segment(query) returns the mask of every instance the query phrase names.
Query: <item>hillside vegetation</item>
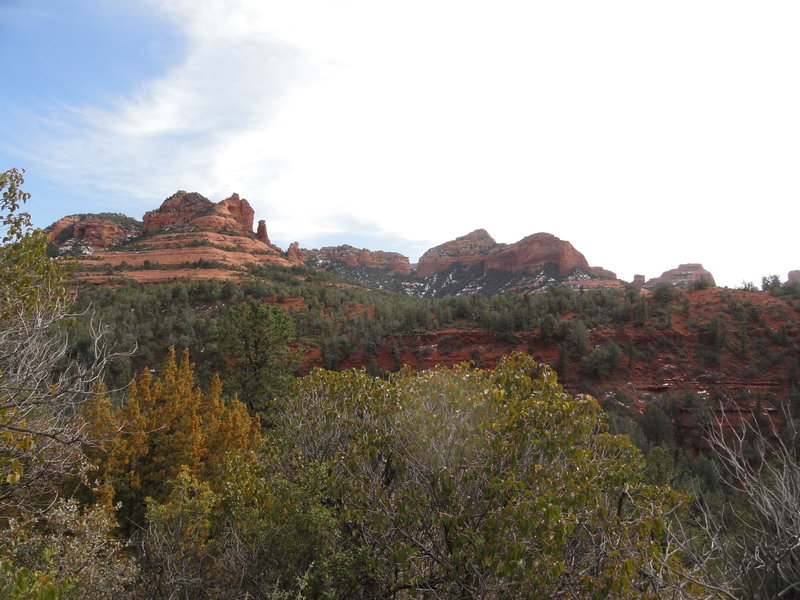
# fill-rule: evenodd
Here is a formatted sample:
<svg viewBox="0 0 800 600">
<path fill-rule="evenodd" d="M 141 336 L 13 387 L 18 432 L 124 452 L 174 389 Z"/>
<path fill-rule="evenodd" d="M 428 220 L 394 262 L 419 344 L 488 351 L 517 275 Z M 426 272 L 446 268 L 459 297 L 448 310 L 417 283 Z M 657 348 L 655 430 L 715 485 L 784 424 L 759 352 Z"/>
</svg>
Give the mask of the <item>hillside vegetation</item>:
<svg viewBox="0 0 800 600">
<path fill-rule="evenodd" d="M 542 293 L 419 298 L 375 289 L 307 266 L 247 265 L 247 276 L 236 281 L 207 280 L 99 287 L 71 278 L 69 261 L 47 258 L 47 240 L 18 209 L 25 200 L 20 173 L 10 170 L 0 180 L 6 237 L 0 249 L 0 511 L 0 595 L 4 598 L 274 599 L 295 598 L 800 598 L 797 436 L 800 286 L 765 277 L 761 290 L 726 290 L 707 286 L 597 289 L 552 286 Z"/>
</svg>

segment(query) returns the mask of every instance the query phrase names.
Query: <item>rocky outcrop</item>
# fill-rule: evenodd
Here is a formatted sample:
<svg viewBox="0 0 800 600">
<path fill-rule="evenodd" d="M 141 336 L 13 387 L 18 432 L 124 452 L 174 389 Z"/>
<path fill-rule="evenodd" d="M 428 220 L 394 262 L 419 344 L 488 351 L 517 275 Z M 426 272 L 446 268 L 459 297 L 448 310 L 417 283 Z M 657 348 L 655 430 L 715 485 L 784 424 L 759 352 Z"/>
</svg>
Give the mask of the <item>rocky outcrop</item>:
<svg viewBox="0 0 800 600">
<path fill-rule="evenodd" d="M 271 245 L 267 232 L 266 224 L 265 220 L 259 220 L 256 235 L 257 239 L 258 239 L 266 244 Z"/>
<path fill-rule="evenodd" d="M 248 277 L 252 265 L 271 265 L 292 266 L 283 251 L 270 243 L 266 231 L 266 222 L 261 220 L 258 234 L 253 233 L 254 211 L 247 200 L 234 194 L 216 204 L 198 193 L 179 191 L 164 201 L 158 209 L 145 213 L 142 224 L 122 215 L 85 215 L 63 219 L 50 228 L 51 250 L 61 253 L 71 250 L 78 258 L 77 278 L 98 283 L 125 280 L 155 282 L 173 279 L 227 279 Z"/>
<path fill-rule="evenodd" d="M 800 270 L 793 270 L 788 273 L 788 282 L 795 283 L 800 283 Z"/>
<path fill-rule="evenodd" d="M 589 267 L 589 274 L 600 279 L 605 280 L 618 280 L 616 273 L 601 267 Z"/>
<path fill-rule="evenodd" d="M 218 213 L 231 216 L 240 226 L 242 231 L 248 233 L 252 233 L 255 212 L 247 200 L 240 198 L 237 193 L 233 193 L 230 197 L 222 201 L 215 205 L 215 209 Z"/>
<path fill-rule="evenodd" d="M 82 274 L 104 272 L 103 277 L 141 270 L 151 272 L 153 280 L 169 278 L 169 274 L 157 274 L 158 269 L 177 270 L 183 267 L 204 269 L 210 274 L 215 269 L 230 270 L 244 277 L 253 272 L 252 265 L 308 265 L 333 272 L 354 283 L 415 296 L 432 297 L 477 293 L 488 295 L 507 292 L 533 293 L 558 285 L 586 288 L 617 288 L 624 285 L 611 270 L 589 265 L 584 255 L 568 242 L 548 233 L 536 233 L 512 244 L 498 243 L 482 228 L 433 248 L 424 253 L 414 269 L 406 256 L 395 252 L 376 251 L 344 245 L 307 250 L 294 241 L 285 253 L 269 241 L 266 221 L 259 220 L 257 231 L 253 233 L 254 211 L 247 200 L 236 194 L 216 203 L 197 193 L 180 190 L 166 199 L 158 209 L 146 212 L 141 223 L 119 214 L 79 215 L 64 218 L 49 228 L 51 251 L 62 254 L 68 252 L 80 257 Z M 645 283 L 643 276 L 637 276 L 634 284 L 648 289 L 663 282 L 684 286 L 698 281 L 713 287 L 714 277 L 699 264 L 685 264 Z M 136 281 L 148 280 L 148 276 L 136 273 Z M 800 272 L 794 271 L 789 276 L 800 279 Z"/>
<path fill-rule="evenodd" d="M 297 241 L 291 243 L 286 253 L 287 257 L 291 263 L 299 265 L 305 264 L 306 260 L 308 260 L 310 255 L 308 251 L 300 247 Z"/>
<path fill-rule="evenodd" d="M 426 278 L 443 271 L 456 264 L 466 267 L 480 263 L 484 271 L 526 272 L 531 273 L 539 272 L 547 266 L 558 275 L 567 276 L 576 268 L 582 269 L 587 274 L 601 278 L 616 279 L 616 275 L 599 267 L 590 267 L 584 256 L 569 243 L 547 233 L 536 233 L 513 244 L 499 244 L 482 228 L 467 235 L 428 250 L 420 259 L 416 271 L 418 277 Z"/>
<path fill-rule="evenodd" d="M 349 267 L 361 267 L 383 269 L 402 275 L 411 275 L 412 269 L 408 257 L 395 252 L 373 251 L 366 249 L 359 249 L 349 245 L 343 245 L 332 247 L 324 247 L 317 250 L 301 250 L 293 244 L 289 248 L 289 253 L 300 256 L 301 252 L 305 253 L 306 261 L 319 268 L 327 268 L 331 262 L 336 262 Z"/>
<path fill-rule="evenodd" d="M 537 233 L 507 246 L 487 257 L 485 264 L 485 270 L 496 270 L 512 272 L 536 272 L 541 270 L 548 264 L 554 265 L 557 269 L 558 275 L 565 276 L 578 267 L 589 274 L 590 268 L 584 256 L 569 243 L 547 233 Z"/>
<path fill-rule="evenodd" d="M 430 249 L 421 256 L 418 262 L 416 270 L 417 276 L 425 278 L 448 268 L 454 264 L 469 265 L 477 263 L 483 263 L 492 252 L 496 252 L 503 248 L 505 244 L 499 244 L 483 229 L 478 229 L 468 234 Z"/>
<path fill-rule="evenodd" d="M 181 190 L 165 200 L 158 209 L 145 213 L 143 233 L 163 232 L 191 228 L 233 232 L 252 235 L 254 211 L 246 199 L 242 199 L 235 193 L 230 197 L 215 204 L 200 194 Z"/>
<path fill-rule="evenodd" d="M 143 217 L 144 227 L 142 232 L 146 234 L 164 231 L 178 227 L 187 226 L 191 221 L 204 215 L 209 214 L 213 211 L 213 203 L 198 193 L 191 193 L 180 190 L 164 201 L 158 209 L 146 212 Z"/>
<path fill-rule="evenodd" d="M 140 235 L 142 230 L 142 223 L 119 213 L 103 213 L 99 214 L 71 215 L 61 219 L 49 227 L 45 231 L 48 235 L 48 241 L 51 251 L 55 254 L 88 254 L 115 246 Z"/>
<path fill-rule="evenodd" d="M 715 287 L 716 285 L 712 274 L 703 268 L 702 264 L 696 263 L 690 263 L 686 264 L 681 264 L 678 268 L 666 271 L 659 277 L 653 278 L 647 281 L 643 287 L 648 288 L 652 288 L 662 283 L 666 283 L 681 287 L 686 287 L 695 282 L 701 282 L 705 285 L 711 287 Z"/>
</svg>

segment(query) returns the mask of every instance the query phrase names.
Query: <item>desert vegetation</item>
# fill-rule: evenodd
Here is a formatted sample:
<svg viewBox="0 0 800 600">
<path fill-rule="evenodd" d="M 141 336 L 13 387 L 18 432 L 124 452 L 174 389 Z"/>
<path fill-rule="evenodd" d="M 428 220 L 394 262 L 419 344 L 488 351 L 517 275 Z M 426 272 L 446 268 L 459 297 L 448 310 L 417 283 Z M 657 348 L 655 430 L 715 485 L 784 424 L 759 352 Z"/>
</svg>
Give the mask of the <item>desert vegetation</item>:
<svg viewBox="0 0 800 600">
<path fill-rule="evenodd" d="M 1 174 L 3 243 L 0 255 L 0 590 L 2 598 L 266 599 L 305 598 L 800 598 L 796 414 L 800 410 L 798 332 L 800 287 L 766 276 L 760 289 L 729 290 L 657 288 L 648 296 L 633 288 L 613 290 L 552 287 L 542 294 L 419 298 L 378 291 L 308 267 L 253 266 L 248 279 L 95 287 L 70 281 L 70 262 L 47 257 L 46 240 L 23 212 L 22 174 L 13 169 Z"/>
</svg>

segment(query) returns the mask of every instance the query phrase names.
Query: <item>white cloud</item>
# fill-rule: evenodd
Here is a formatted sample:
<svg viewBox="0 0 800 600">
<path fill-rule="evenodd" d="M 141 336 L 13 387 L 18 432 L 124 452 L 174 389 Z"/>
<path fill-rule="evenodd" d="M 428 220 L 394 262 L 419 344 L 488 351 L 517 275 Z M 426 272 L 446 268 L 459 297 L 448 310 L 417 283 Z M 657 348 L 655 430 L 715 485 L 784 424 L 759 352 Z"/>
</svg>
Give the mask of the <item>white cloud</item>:
<svg viewBox="0 0 800 600">
<path fill-rule="evenodd" d="M 184 57 L 161 77 L 141 83 L 138 93 L 108 108 L 86 107 L 65 116 L 65 128 L 47 132 L 43 161 L 72 180 L 91 181 L 92 188 L 148 200 L 147 209 L 177 188 L 196 190 L 217 200 L 235 190 L 250 200 L 279 242 L 331 239 L 356 216 L 361 227 L 410 240 L 408 253 L 484 226 L 498 241 L 511 242 L 540 230 L 571 240 L 591 261 L 630 279 L 635 272 L 655 275 L 682 262 L 702 262 L 725 284 L 799 267 L 787 219 L 774 216 L 794 210 L 800 185 L 797 180 L 800 84 L 794 75 L 800 44 L 796 32 L 800 10 L 790 3 L 673 2 L 661 5 L 636 1 L 589 2 L 365 1 L 302 1 L 287 3 L 240 0 L 197 2 L 172 0 L 150 4 L 180 28 Z M 751 246 L 740 242 L 772 229 L 772 234 Z"/>
</svg>

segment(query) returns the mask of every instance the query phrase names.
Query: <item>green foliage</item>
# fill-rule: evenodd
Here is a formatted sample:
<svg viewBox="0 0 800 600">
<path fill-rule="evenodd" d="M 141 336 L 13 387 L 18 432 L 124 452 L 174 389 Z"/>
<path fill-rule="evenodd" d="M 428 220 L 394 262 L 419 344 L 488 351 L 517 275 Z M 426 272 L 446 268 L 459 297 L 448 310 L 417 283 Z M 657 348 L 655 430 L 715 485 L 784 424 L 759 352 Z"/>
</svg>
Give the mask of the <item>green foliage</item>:
<svg viewBox="0 0 800 600">
<path fill-rule="evenodd" d="M 30 197 L 20 189 L 23 174 L 13 169 L 0 174 L 2 245 L 0 249 L 0 516 L 0 597 L 20 599 L 83 598 L 107 598 L 120 592 L 131 576 L 129 560 L 120 555 L 121 544 L 113 537 L 114 520 L 112 512 L 95 506 L 80 512 L 75 502 L 66 502 L 59 497 L 66 485 L 85 474 L 87 464 L 79 446 L 86 441 L 84 425 L 76 416 L 77 408 L 88 398 L 105 361 L 101 334 L 89 336 L 94 342 L 90 360 L 86 363 L 71 362 L 66 355 L 66 335 L 72 321 L 68 313 L 69 302 L 62 282 L 71 270 L 63 261 L 50 259 L 46 252 L 46 234 L 32 227 L 28 214 L 18 210 Z"/>
<path fill-rule="evenodd" d="M 599 379 L 607 379 L 613 375 L 618 367 L 619 363 L 623 356 L 623 351 L 616 342 L 610 340 L 594 350 L 588 355 L 581 359 L 581 369 L 589 376 Z"/>
<path fill-rule="evenodd" d="M 676 508 L 677 499 L 666 490 L 641 483 L 642 458 L 627 440 L 604 432 L 598 404 L 589 397 L 570 398 L 555 381 L 555 374 L 524 356 L 507 358 L 492 372 L 461 367 L 418 374 L 404 371 L 384 382 L 360 372 L 315 372 L 298 382 L 296 393 L 285 402 L 275 434 L 298 469 L 320 462 L 329 466 L 343 525 L 371 555 L 362 578 L 371 582 L 369 598 L 404 593 L 442 597 L 649 597 L 657 592 L 646 574 L 658 560 L 671 561 L 660 552 L 667 512 Z M 659 581 L 657 587 L 676 583 Z"/>
<path fill-rule="evenodd" d="M 0 202 L 0 234 L 2 238 L 0 248 L 0 321 L 16 317 L 37 307 L 56 301 L 66 294 L 61 284 L 70 271 L 70 267 L 62 261 L 51 260 L 46 253 L 47 235 L 33 227 L 28 213 L 20 212 L 20 208 L 31 196 L 19 187 L 24 183 L 23 173 L 14 168 L 0 174 L 0 188 L 2 195 Z"/>
<path fill-rule="evenodd" d="M 662 283 L 657 285 L 653 288 L 651 293 L 653 299 L 656 304 L 663 306 L 677 298 L 679 294 L 679 292 L 674 285 L 667 283 Z"/>
<path fill-rule="evenodd" d="M 280 307 L 252 301 L 221 312 L 217 341 L 221 354 L 227 358 L 224 368 L 227 390 L 240 398 L 254 414 L 258 414 L 266 424 L 272 420 L 272 406 L 275 398 L 286 390 L 299 364 L 299 355 L 289 346 L 296 338 L 293 322 Z"/>
<path fill-rule="evenodd" d="M 148 500 L 147 527 L 140 540 L 145 572 L 152 574 L 144 583 L 153 597 L 223 598 L 358 598 L 360 583 L 355 576 L 362 571 L 363 554 L 348 550 L 337 520 L 335 507 L 331 505 L 326 469 L 321 465 L 309 465 L 290 479 L 282 472 L 282 465 L 271 452 L 260 459 L 242 456 L 229 462 L 215 489 L 184 470 L 179 473 L 169 497 L 163 504 Z"/>
<path fill-rule="evenodd" d="M 664 445 L 672 445 L 674 440 L 673 435 L 673 428 L 672 421 L 670 417 L 657 402 L 651 402 L 646 405 L 644 410 L 638 418 L 638 423 L 648 443 L 655 446 Z"/>
<path fill-rule="evenodd" d="M 7 529 L 0 530 L 0 545 L 10 550 L 17 573 L 6 581 L 15 581 L 11 590 L 0 587 L 4 598 L 67 598 L 73 600 L 112 600 L 128 590 L 139 572 L 134 561 L 124 550 L 124 542 L 115 535 L 116 521 L 110 508 L 97 505 L 80 509 L 76 501 L 60 499 L 43 517 L 28 516 L 11 520 Z M 12 564 L 6 559 L 6 566 Z"/>
</svg>

